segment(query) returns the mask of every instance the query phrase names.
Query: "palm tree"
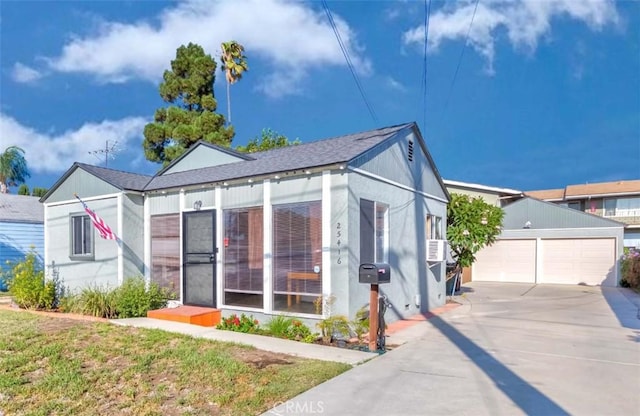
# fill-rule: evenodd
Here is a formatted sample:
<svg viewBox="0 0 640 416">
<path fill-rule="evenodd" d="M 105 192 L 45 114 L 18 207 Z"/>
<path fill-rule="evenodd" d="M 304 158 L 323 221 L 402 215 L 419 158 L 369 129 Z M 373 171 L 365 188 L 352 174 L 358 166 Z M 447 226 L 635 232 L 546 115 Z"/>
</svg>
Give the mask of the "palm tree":
<svg viewBox="0 0 640 416">
<path fill-rule="evenodd" d="M 221 59 L 222 64 L 221 69 L 225 72 L 227 84 L 227 98 L 228 118 L 228 122 L 231 123 L 231 109 L 230 86 L 242 78 L 243 72 L 248 71 L 248 67 L 245 54 L 244 56 L 244 47 L 236 41 L 230 41 L 221 43 L 222 54 Z"/>
<path fill-rule="evenodd" d="M 9 146 L 4 152 L 0 154 L 0 193 L 8 193 L 8 186 L 15 186 L 21 183 L 24 183 L 26 178 L 30 176 L 26 161 L 24 157 L 24 150 L 16 146 Z"/>
</svg>

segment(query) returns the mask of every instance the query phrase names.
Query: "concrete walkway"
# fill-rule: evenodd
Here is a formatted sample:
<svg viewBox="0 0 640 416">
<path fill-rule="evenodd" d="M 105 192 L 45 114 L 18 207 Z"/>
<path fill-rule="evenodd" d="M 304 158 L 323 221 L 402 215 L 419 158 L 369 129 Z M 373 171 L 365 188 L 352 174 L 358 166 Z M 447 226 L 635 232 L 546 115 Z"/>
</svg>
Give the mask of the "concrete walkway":
<svg viewBox="0 0 640 416">
<path fill-rule="evenodd" d="M 304 414 L 343 415 L 567 415 L 636 415 L 640 408 L 640 322 L 639 315 L 640 297 L 629 289 L 575 286 L 479 283 L 464 286 L 465 293 L 457 298 L 463 305 L 448 313 L 417 324 L 411 330 L 417 339 L 353 369 L 269 410 L 266 415 Z"/>
<path fill-rule="evenodd" d="M 110 322 L 119 325 L 163 330 L 206 339 L 250 345 L 262 350 L 313 359 L 345 363 L 352 365 L 358 365 L 380 355 L 375 353 L 311 344 L 271 337 L 221 330 L 213 328 L 168 321 L 148 318 L 130 318 L 126 319 L 111 320 Z M 399 346 L 420 336 L 421 330 L 417 324 L 437 315 L 444 313 L 458 306 L 458 304 L 448 304 L 432 312 L 425 316 L 419 315 L 407 320 L 399 321 L 389 324 L 387 331 L 387 345 Z"/>
<path fill-rule="evenodd" d="M 213 328 L 168 321 L 146 318 L 131 318 L 127 319 L 111 320 L 111 322 L 118 325 L 157 329 L 218 341 L 231 342 L 250 345 L 262 350 L 313 359 L 338 362 L 354 365 L 362 363 L 378 356 L 379 354 L 354 350 L 311 344 L 271 337 L 223 330 Z"/>
</svg>

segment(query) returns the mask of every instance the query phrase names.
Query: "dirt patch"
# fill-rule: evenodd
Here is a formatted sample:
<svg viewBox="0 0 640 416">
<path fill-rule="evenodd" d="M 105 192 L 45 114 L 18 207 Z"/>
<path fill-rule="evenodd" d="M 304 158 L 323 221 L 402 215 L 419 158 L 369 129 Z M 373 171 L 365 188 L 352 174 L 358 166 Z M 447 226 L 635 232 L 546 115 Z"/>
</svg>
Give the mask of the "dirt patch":
<svg viewBox="0 0 640 416">
<path fill-rule="evenodd" d="M 243 349 L 235 351 L 233 355 L 238 359 L 258 369 L 262 369 L 272 365 L 286 365 L 293 364 L 291 357 L 283 354 L 259 350 Z"/>
</svg>

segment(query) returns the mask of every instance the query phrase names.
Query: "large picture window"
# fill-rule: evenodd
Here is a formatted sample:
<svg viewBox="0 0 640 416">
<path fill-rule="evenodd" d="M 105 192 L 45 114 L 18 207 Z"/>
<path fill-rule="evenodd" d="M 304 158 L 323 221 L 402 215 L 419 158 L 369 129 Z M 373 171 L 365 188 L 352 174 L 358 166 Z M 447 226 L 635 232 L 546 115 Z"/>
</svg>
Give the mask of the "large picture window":
<svg viewBox="0 0 640 416">
<path fill-rule="evenodd" d="M 91 220 L 88 215 L 78 214 L 70 216 L 70 224 L 71 248 L 70 257 L 74 260 L 94 260 L 94 232 Z"/>
<path fill-rule="evenodd" d="M 151 216 L 151 281 L 158 284 L 161 287 L 169 290 L 176 294 L 180 292 L 180 214 L 171 214 L 169 215 L 157 215 Z"/>
<path fill-rule="evenodd" d="M 381 263 L 388 263 L 388 250 L 389 244 L 388 239 L 389 223 L 388 216 L 389 206 L 378 202 L 361 199 L 360 202 L 360 263 L 368 263 L 372 262 Z"/>
<path fill-rule="evenodd" d="M 229 305 L 255 307 L 263 308 L 263 258 L 264 254 L 263 243 L 263 211 L 262 207 L 224 210 L 224 304 Z"/>
<path fill-rule="evenodd" d="M 274 310 L 316 314 L 323 313 L 315 307 L 322 295 L 322 218 L 321 201 L 279 205 L 273 206 L 273 268 Z"/>
</svg>

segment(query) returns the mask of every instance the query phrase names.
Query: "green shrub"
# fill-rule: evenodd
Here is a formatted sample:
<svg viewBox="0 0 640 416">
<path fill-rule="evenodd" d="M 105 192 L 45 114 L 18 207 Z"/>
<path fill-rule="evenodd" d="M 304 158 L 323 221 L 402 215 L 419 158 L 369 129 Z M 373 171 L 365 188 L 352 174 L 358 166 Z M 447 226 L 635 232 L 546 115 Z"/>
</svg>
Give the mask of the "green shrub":
<svg viewBox="0 0 640 416">
<path fill-rule="evenodd" d="M 171 294 L 162 289 L 156 283 L 151 283 L 147 289 L 144 278 L 140 276 L 126 279 L 120 287 L 114 288 L 102 287 L 94 285 L 84 288 L 78 295 L 69 295 L 62 298 L 60 309 L 65 312 L 77 313 L 110 319 L 121 318 L 144 317 L 149 310 L 164 308 Z"/>
<path fill-rule="evenodd" d="M 3 275 L 6 282 L 13 300 L 19 307 L 27 309 L 53 309 L 58 306 L 59 297 L 62 293 L 60 283 L 56 274 L 52 279 L 45 279 L 45 272 L 39 264 L 35 253 L 31 251 L 25 257 L 24 261 L 13 264 L 10 272 Z"/>
<path fill-rule="evenodd" d="M 243 314 L 239 317 L 235 314 L 233 314 L 228 317 L 222 319 L 221 323 L 216 326 L 217 329 L 228 330 L 237 332 L 250 333 L 260 333 L 259 321 L 251 316 L 247 316 Z"/>
<path fill-rule="evenodd" d="M 312 343 L 318 338 L 319 334 L 311 332 L 310 328 L 300 321 L 296 319 L 292 319 L 291 324 L 287 332 L 286 337 L 292 340 L 299 341 L 307 343 Z"/>
<path fill-rule="evenodd" d="M 621 265 L 622 277 L 620 283 L 621 286 L 626 287 L 630 287 L 636 289 L 640 289 L 640 251 L 634 249 L 625 250 L 625 254 L 622 256 Z"/>
<path fill-rule="evenodd" d="M 292 318 L 280 315 L 271 318 L 266 325 L 265 332 L 269 335 L 276 337 L 299 341 L 310 343 L 314 341 L 319 335 L 312 333 L 308 326 L 305 325 L 302 321 Z"/>
<path fill-rule="evenodd" d="M 169 294 L 155 283 L 151 283 L 147 289 L 146 282 L 142 276 L 127 278 L 120 287 L 116 290 L 115 297 L 115 301 L 118 318 L 145 317 L 148 310 L 160 309 L 166 307 Z"/>
<path fill-rule="evenodd" d="M 369 312 L 367 308 L 361 307 L 356 313 L 355 319 L 351 321 L 351 325 L 359 341 L 362 341 L 363 335 L 369 331 Z"/>
<path fill-rule="evenodd" d="M 278 315 L 271 318 L 266 324 L 266 332 L 270 335 L 276 337 L 284 338 L 288 338 L 288 334 L 292 325 L 293 319 L 282 315 Z"/>
<path fill-rule="evenodd" d="M 117 289 L 109 288 L 105 288 L 94 285 L 93 286 L 85 287 L 80 293 L 77 300 L 75 302 L 75 306 L 73 310 L 69 310 L 68 312 L 73 312 L 91 316 L 112 319 L 117 317 L 116 300 L 115 294 Z"/>
<path fill-rule="evenodd" d="M 348 337 L 350 334 L 350 330 L 349 321 L 347 317 L 342 315 L 335 315 L 322 320 L 316 324 L 321 331 L 322 339 L 326 342 L 330 342 L 337 336 Z"/>
</svg>

